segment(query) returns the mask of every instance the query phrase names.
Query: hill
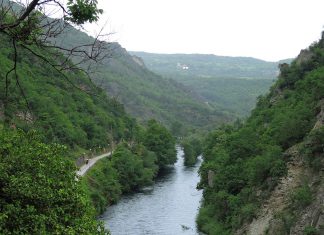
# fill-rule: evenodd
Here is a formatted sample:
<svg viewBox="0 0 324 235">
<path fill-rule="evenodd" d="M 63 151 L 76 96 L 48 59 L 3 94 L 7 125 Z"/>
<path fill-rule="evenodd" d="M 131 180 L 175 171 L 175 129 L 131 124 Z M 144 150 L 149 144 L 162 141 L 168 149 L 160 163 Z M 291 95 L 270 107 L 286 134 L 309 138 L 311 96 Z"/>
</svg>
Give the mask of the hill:
<svg viewBox="0 0 324 235">
<path fill-rule="evenodd" d="M 265 93 L 273 83 L 278 74 L 278 66 L 279 62 L 269 62 L 253 58 L 245 57 L 233 57 L 198 54 L 159 54 L 140 52 L 130 52 L 131 54 L 142 58 L 148 68 L 153 71 L 166 77 L 169 77 L 184 85 L 206 100 L 211 105 L 217 106 L 235 113 L 240 117 L 248 115 L 254 106 L 258 96 Z M 287 61 L 291 61 L 289 58 Z"/>
<path fill-rule="evenodd" d="M 311 45 L 308 49 L 302 51 L 298 57 L 290 64 L 281 64 L 279 79 L 271 88 L 269 94 L 259 97 L 257 105 L 250 116 L 245 122 L 222 128 L 215 131 L 206 139 L 203 156 L 205 160 L 200 170 L 201 180 L 199 187 L 204 189 L 204 201 L 197 220 L 200 229 L 208 234 L 323 234 L 323 211 L 322 204 L 324 180 L 323 176 L 324 132 L 323 107 L 324 93 L 324 32 L 320 41 Z"/>
<path fill-rule="evenodd" d="M 185 129 L 196 128 L 200 128 L 208 126 L 214 126 L 232 120 L 234 115 L 229 111 L 216 105 L 213 106 L 206 104 L 206 99 L 197 94 L 194 90 L 188 88 L 180 83 L 170 79 L 166 79 L 150 71 L 139 57 L 131 55 L 117 43 L 106 43 L 110 54 L 109 58 L 96 67 L 96 71 L 91 75 L 93 82 L 102 88 L 111 97 L 113 97 L 125 106 L 126 111 L 138 118 L 140 120 L 145 121 L 154 118 L 160 121 L 169 127 L 179 126 L 179 122 Z M 55 42 L 66 47 L 72 47 L 78 44 L 87 44 L 94 39 L 82 32 L 71 27 Z"/>
<path fill-rule="evenodd" d="M 73 152 L 78 152 L 101 147 L 106 147 L 114 141 L 118 141 L 123 138 L 127 139 L 132 138 L 134 129 L 136 125 L 135 119 L 126 114 L 122 105 L 115 100 L 108 98 L 104 92 L 93 85 L 83 73 L 79 71 L 71 71 L 64 74 L 60 73 L 44 62 L 27 51 L 18 47 L 20 57 L 17 64 L 17 69 L 18 83 L 14 75 L 10 74 L 8 82 L 8 96 L 6 96 L 4 82 L 0 83 L 1 111 L 0 116 L 3 122 L 7 117 L 9 123 L 12 127 L 19 128 L 27 131 L 35 128 L 44 135 L 42 139 L 48 143 L 55 142 L 64 144 L 70 147 Z M 13 67 L 12 47 L 8 38 L 4 35 L 0 35 L 2 44 L 0 50 L 0 71 L 8 71 Z M 40 55 L 48 56 L 47 51 L 37 50 Z M 6 73 L 1 73 L 1 78 L 5 80 Z M 6 100 L 8 104 L 5 106 Z M 68 76 L 69 80 L 65 77 Z"/>
<path fill-rule="evenodd" d="M 272 79 L 276 77 L 278 73 L 278 62 L 269 62 L 249 57 L 238 57 L 220 56 L 209 54 L 160 54 L 141 52 L 135 52 L 133 51 L 129 54 L 135 55 L 143 59 L 148 68 L 157 73 L 167 76 L 175 76 L 208 77 L 235 78 L 249 78 L 268 79 Z"/>
<path fill-rule="evenodd" d="M 159 170 L 176 161 L 175 140 L 169 131 L 162 125 L 154 120 L 150 120 L 146 129 L 125 112 L 123 105 L 114 99 L 108 97 L 104 91 L 93 84 L 82 70 L 76 69 L 60 71 L 51 65 L 64 61 L 72 65 L 71 61 L 47 48 L 43 49 L 31 44 L 24 48 L 18 40 L 14 46 L 9 36 L 0 32 L 1 45 L 0 50 L 0 155 L 0 232 L 6 234 L 108 234 L 101 222 L 95 219 L 95 209 L 99 212 L 118 199 L 122 193 L 128 193 L 153 182 Z M 75 159 L 86 153 L 92 155 L 97 152 L 102 152 L 105 147 L 111 149 L 118 144 L 110 159 L 93 168 L 91 177 L 81 179 L 76 173 Z"/>
</svg>

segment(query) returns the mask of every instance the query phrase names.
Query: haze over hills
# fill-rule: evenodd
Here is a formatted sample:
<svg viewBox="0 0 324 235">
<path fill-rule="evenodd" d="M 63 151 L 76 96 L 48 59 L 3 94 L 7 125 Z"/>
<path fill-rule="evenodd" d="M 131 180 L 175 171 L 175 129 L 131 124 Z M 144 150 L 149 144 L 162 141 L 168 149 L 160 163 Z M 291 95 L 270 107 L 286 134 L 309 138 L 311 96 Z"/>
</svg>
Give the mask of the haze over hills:
<svg viewBox="0 0 324 235">
<path fill-rule="evenodd" d="M 158 54 L 142 52 L 129 52 L 133 55 L 140 57 L 145 63 L 147 67 L 153 71 L 166 77 L 170 77 L 186 86 L 191 90 L 203 97 L 210 105 L 216 105 L 224 109 L 229 110 L 239 116 L 246 116 L 255 105 L 256 99 L 259 95 L 266 93 L 269 88 L 278 74 L 278 64 L 285 62 L 289 63 L 291 59 L 278 62 L 270 62 L 248 57 L 235 57 L 221 56 L 202 54 Z"/>
<path fill-rule="evenodd" d="M 96 85 L 104 89 L 108 96 L 115 99 L 123 104 L 127 112 L 136 117 L 143 122 L 153 118 L 159 120 L 169 127 L 177 127 L 177 129 L 188 128 L 192 129 L 218 125 L 226 122 L 232 120 L 235 115 L 228 109 L 224 108 L 217 104 L 210 105 L 205 98 L 180 83 L 170 79 L 164 79 L 160 76 L 148 70 L 140 58 L 135 56 L 131 56 L 128 52 L 117 43 L 106 42 L 107 49 L 102 53 L 107 53 L 108 59 L 104 60 L 101 64 L 95 64 L 94 73 L 90 74 L 91 78 Z M 68 48 L 89 49 L 85 46 L 80 48 L 80 45 L 91 45 L 95 39 L 83 32 L 69 25 L 66 26 L 63 33 L 51 38 L 51 42 L 56 45 Z M 14 4 L 18 11 L 22 9 L 20 5 Z M 75 56 L 74 62 L 79 62 Z M 86 69 L 90 64 L 84 64 Z"/>
<path fill-rule="evenodd" d="M 176 123 L 181 123 L 181 126 L 186 126 L 191 128 L 204 127 L 211 125 L 218 125 L 234 119 L 234 115 L 228 109 L 224 108 L 217 104 L 209 105 L 206 99 L 177 81 L 170 79 L 166 79 L 150 71 L 139 57 L 131 55 L 117 43 L 107 44 L 110 49 L 111 56 L 101 64 L 97 66 L 95 73 L 91 75 L 94 82 L 106 91 L 109 96 L 113 97 L 125 105 L 126 111 L 143 121 L 155 118 L 170 127 Z M 87 44 L 94 39 L 89 36 L 71 27 L 56 42 L 57 43 L 66 47 L 73 47 L 74 45 Z"/>
<path fill-rule="evenodd" d="M 135 55 L 142 58 L 149 69 L 159 74 L 170 76 L 178 75 L 183 76 L 213 77 L 234 78 L 247 78 L 270 79 L 275 78 L 278 74 L 278 66 L 279 62 L 269 62 L 262 60 L 249 57 L 240 57 L 220 56 L 209 54 L 161 54 L 142 52 L 137 52 L 131 51 L 130 54 Z"/>
</svg>

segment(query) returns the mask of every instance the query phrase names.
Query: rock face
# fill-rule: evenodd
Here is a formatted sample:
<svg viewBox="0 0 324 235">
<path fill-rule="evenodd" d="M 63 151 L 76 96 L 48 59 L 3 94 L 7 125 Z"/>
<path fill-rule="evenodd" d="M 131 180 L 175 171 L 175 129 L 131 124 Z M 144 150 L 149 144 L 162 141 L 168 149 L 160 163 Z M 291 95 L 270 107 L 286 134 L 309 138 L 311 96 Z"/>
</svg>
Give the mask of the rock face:
<svg viewBox="0 0 324 235">
<path fill-rule="evenodd" d="M 142 58 L 134 55 L 133 54 L 132 58 L 134 61 L 136 63 L 142 67 L 145 67 L 145 64 Z"/>
<path fill-rule="evenodd" d="M 314 53 L 309 50 L 301 50 L 301 52 L 300 53 L 296 59 L 296 64 L 299 66 L 304 63 L 308 62 L 313 57 Z"/>
<path fill-rule="evenodd" d="M 278 234 L 301 235 L 305 234 L 305 228 L 309 227 L 316 228 L 318 233 L 315 234 L 324 234 L 324 169 L 322 168 L 319 172 L 315 172 L 307 166 L 300 153 L 300 147 L 305 143 L 303 142 L 288 149 L 284 154 L 290 158 L 290 161 L 287 166 L 288 170 L 287 176 L 283 177 L 277 186 L 272 192 L 268 200 L 263 205 L 258 215 L 250 224 L 246 224 L 234 234 L 239 235 L 267 235 Z M 289 205 L 292 192 L 299 186 L 305 185 L 306 180 L 307 178 L 307 185 L 312 189 L 313 199 L 311 204 L 299 211 L 293 226 L 289 230 L 289 232 L 285 231 L 285 222 L 278 217 Z M 317 115 L 317 120 L 312 130 L 318 129 L 324 127 L 324 101 L 323 99 L 318 103 L 319 111 Z M 320 161 L 324 162 L 324 155 Z"/>
<path fill-rule="evenodd" d="M 320 111 L 317 116 L 317 121 L 314 126 L 313 130 L 316 129 L 317 129 L 323 126 L 324 124 L 324 99 L 322 99 L 319 104 Z"/>
<path fill-rule="evenodd" d="M 316 176 L 312 179 L 312 184 L 318 184 L 320 185 L 316 186 L 317 190 L 316 196 L 314 198 L 313 202 L 306 208 L 301 212 L 301 216 L 297 221 L 295 226 L 290 230 L 290 234 L 302 235 L 306 234 L 304 232 L 305 227 L 310 226 L 317 229 L 319 233 L 320 234 L 324 234 L 324 184 L 323 180 L 320 180 L 324 177 L 322 173 L 320 177 Z"/>
<path fill-rule="evenodd" d="M 303 164 L 300 157 L 298 153 L 298 146 L 296 145 L 286 151 L 286 155 L 291 155 L 292 159 L 288 164 L 288 172 L 287 176 L 281 179 L 281 180 L 272 193 L 270 197 L 263 205 L 258 215 L 250 224 L 243 226 L 243 228 L 236 232 L 237 235 L 241 235 L 245 234 L 252 235 L 262 235 L 266 233 L 273 226 L 277 225 L 279 223 L 275 219 L 275 215 L 285 208 L 288 205 L 289 193 L 301 183 L 301 177 L 303 173 Z M 274 231 L 271 233 L 267 234 L 278 234 Z"/>
<path fill-rule="evenodd" d="M 213 184 L 215 175 L 214 171 L 210 170 L 208 172 L 208 185 L 209 187 L 213 187 Z"/>
</svg>

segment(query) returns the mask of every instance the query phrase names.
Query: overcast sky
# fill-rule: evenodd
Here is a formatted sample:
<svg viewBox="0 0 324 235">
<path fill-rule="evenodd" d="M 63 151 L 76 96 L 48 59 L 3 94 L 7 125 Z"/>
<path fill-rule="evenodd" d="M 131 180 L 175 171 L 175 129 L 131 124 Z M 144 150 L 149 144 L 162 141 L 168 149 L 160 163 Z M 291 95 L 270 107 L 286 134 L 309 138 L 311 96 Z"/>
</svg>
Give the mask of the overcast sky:
<svg viewBox="0 0 324 235">
<path fill-rule="evenodd" d="M 129 51 L 141 51 L 163 53 L 198 53 L 231 56 L 250 56 L 270 61 L 274 61 L 297 56 L 301 49 L 305 48 L 315 41 L 319 39 L 324 25 L 324 0 L 99 0 L 99 5 L 105 12 L 101 18 L 100 25 L 107 21 L 106 31 L 115 32 L 113 40 L 118 42 Z"/>
</svg>

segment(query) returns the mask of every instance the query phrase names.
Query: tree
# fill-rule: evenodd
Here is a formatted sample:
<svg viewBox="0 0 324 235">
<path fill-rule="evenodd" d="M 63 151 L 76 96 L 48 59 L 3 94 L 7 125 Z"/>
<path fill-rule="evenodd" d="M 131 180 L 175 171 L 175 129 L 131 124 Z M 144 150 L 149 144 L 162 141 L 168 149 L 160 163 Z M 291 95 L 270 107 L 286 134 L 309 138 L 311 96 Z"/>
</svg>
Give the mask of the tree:
<svg viewBox="0 0 324 235">
<path fill-rule="evenodd" d="M 46 145 L 39 141 L 37 136 L 33 131 L 26 134 L 20 131 L 13 131 L 1 130 L 0 135 L 0 217 L 0 228 L 1 234 L 107 234 L 100 222 L 96 221 L 91 205 L 82 188 L 80 183 L 77 179 L 75 165 L 64 157 L 65 153 L 64 147 L 56 144 Z"/>
<path fill-rule="evenodd" d="M 19 88 L 22 96 L 24 97 L 28 106 L 23 87 L 21 85 L 17 71 L 17 65 L 20 55 L 28 53 L 40 59 L 45 63 L 48 64 L 63 75 L 73 86 L 80 89 L 76 84 L 69 80 L 68 71 L 81 71 L 88 75 L 92 62 L 96 63 L 103 60 L 110 55 L 108 48 L 109 44 L 104 41 L 105 36 L 100 33 L 95 37 L 92 43 L 81 45 L 75 45 L 70 48 L 59 45 L 56 42 L 57 38 L 72 27 L 77 27 L 81 28 L 86 23 L 96 22 L 103 11 L 97 7 L 97 0 L 68 0 L 66 4 L 61 0 L 23 0 L 17 1 L 1 0 L 0 5 L 0 34 L 6 35 L 12 46 L 13 52 L 11 55 L 13 63 L 10 70 L 5 71 L 5 96 L 8 97 L 10 91 L 9 88 L 12 78 Z M 3 101 L 4 109 L 7 109 L 8 98 Z M 84 65 L 81 69 L 82 64 L 87 65 L 87 70 Z M 42 53 L 45 49 L 47 53 Z M 73 64 L 70 60 L 73 59 Z"/>
<path fill-rule="evenodd" d="M 118 179 L 122 189 L 122 192 L 127 193 L 149 184 L 152 183 L 152 178 L 153 180 L 154 174 L 153 169 L 147 168 L 144 165 L 143 159 L 139 156 L 135 154 L 128 149 L 126 144 L 121 144 L 114 152 L 111 158 L 113 168 L 117 170 L 118 174 Z"/>
<path fill-rule="evenodd" d="M 155 153 L 157 157 L 157 163 L 160 169 L 167 165 L 175 163 L 177 159 L 176 157 L 175 142 L 174 138 L 173 137 L 169 131 L 155 120 L 150 120 L 148 123 L 148 127 L 144 137 L 144 144 L 147 148 L 149 150 Z"/>
<path fill-rule="evenodd" d="M 107 44 L 101 39 L 106 35 L 98 34 L 92 43 L 85 45 L 79 45 L 73 48 L 65 48 L 56 44 L 55 39 L 71 26 L 77 27 L 81 27 L 86 23 L 96 22 L 103 10 L 97 8 L 97 0 L 68 0 L 66 5 L 64 1 L 56 0 L 46 0 L 18 1 L 14 2 L 6 0 L 2 0 L 0 4 L 0 33 L 8 35 L 12 42 L 15 52 L 14 58 L 18 56 L 16 48 L 18 45 L 38 57 L 41 57 L 46 63 L 50 63 L 55 68 L 60 71 L 65 71 L 71 69 L 78 69 L 77 65 L 70 63 L 71 57 L 79 57 L 79 63 L 84 63 L 89 60 L 96 61 L 101 60 L 107 55 L 104 54 Z M 50 51 L 57 59 L 63 54 L 67 57 L 59 62 L 55 61 L 53 62 L 38 53 L 35 47 L 40 48 L 47 48 L 56 49 Z"/>
</svg>

